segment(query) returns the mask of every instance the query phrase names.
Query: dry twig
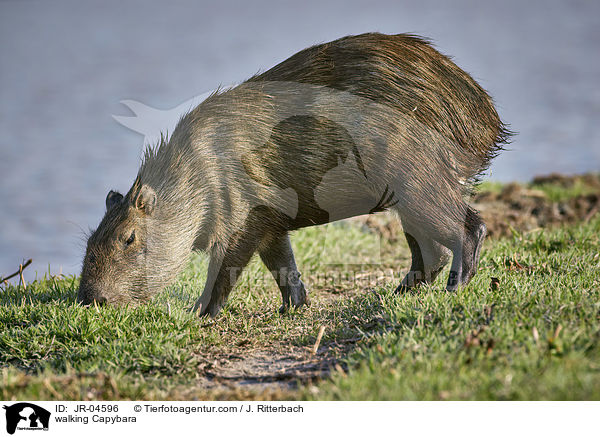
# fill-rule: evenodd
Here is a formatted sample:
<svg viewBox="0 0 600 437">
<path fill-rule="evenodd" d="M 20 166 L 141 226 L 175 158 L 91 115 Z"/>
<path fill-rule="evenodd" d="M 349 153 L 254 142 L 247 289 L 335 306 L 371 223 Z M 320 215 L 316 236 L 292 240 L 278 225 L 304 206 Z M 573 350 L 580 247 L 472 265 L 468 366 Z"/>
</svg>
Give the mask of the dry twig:
<svg viewBox="0 0 600 437">
<path fill-rule="evenodd" d="M 312 354 L 315 355 L 316 355 L 319 346 L 323 335 L 325 330 L 325 326 L 321 326 L 315 343 L 312 350 Z"/>
<path fill-rule="evenodd" d="M 32 259 L 28 259 L 25 263 L 19 265 L 19 269 L 14 273 L 8 276 L 4 277 L 0 277 L 0 282 L 4 282 L 18 275 L 20 276 L 20 280 L 23 285 L 25 286 L 25 284 L 23 276 L 23 270 L 27 267 L 32 263 Z"/>
</svg>

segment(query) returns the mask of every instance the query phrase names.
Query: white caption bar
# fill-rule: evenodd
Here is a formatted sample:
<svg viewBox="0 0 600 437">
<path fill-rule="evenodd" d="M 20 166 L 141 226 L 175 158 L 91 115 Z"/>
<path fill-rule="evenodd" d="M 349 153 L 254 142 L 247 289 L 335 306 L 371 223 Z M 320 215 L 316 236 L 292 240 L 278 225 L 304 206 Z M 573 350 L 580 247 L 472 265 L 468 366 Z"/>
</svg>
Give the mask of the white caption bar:
<svg viewBox="0 0 600 437">
<path fill-rule="evenodd" d="M 118 436 L 122 435 L 167 436 L 185 432 L 191 435 L 285 436 L 308 435 L 351 436 L 389 435 L 412 436 L 480 435 L 491 436 L 522 435 L 582 435 L 597 431 L 596 419 L 600 410 L 600 403 L 596 402 L 262 402 L 258 401 L 202 402 L 162 402 L 148 401 L 88 402 L 0 401 L 5 408 L 0 413 L 0 435 L 31 436 Z M 46 431 L 40 435 L 35 431 Z"/>
</svg>

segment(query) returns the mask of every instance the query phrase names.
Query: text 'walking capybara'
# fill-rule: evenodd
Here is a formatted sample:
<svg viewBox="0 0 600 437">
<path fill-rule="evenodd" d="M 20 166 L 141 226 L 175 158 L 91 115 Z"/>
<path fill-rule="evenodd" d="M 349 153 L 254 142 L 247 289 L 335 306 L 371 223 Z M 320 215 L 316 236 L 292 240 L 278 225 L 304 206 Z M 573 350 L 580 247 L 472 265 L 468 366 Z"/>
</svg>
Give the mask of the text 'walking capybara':
<svg viewBox="0 0 600 437">
<path fill-rule="evenodd" d="M 433 281 L 452 255 L 452 265 L 446 288 L 451 291 L 468 282 L 475 273 L 486 228 L 476 212 L 464 200 L 472 181 L 487 168 L 509 135 L 496 113 L 491 98 L 472 78 L 424 40 L 414 36 L 371 33 L 347 37 L 306 49 L 236 87 L 216 92 L 181 119 L 171 136 L 147 151 L 131 190 L 124 196 L 111 190 L 106 199 L 106 214 L 87 242 L 78 299 L 85 304 L 93 302 L 123 303 L 143 301 L 174 281 L 195 249 L 210 253 L 207 281 L 194 309 L 214 316 L 226 300 L 238 276 L 256 250 L 277 281 L 282 294 L 283 309 L 308 303 L 308 295 L 296 266 L 288 234 L 291 230 L 391 208 L 399 215 L 412 253 L 412 268 L 397 289 L 407 289 L 421 283 Z"/>
</svg>

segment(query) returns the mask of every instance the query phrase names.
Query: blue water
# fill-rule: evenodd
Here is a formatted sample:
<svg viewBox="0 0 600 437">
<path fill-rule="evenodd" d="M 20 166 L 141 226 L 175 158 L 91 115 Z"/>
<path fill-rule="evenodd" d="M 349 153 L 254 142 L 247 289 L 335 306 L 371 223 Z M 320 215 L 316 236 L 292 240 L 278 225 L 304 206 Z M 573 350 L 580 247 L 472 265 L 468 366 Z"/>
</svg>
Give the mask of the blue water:
<svg viewBox="0 0 600 437">
<path fill-rule="evenodd" d="M 12 273 L 23 259 L 35 259 L 25 276 L 32 280 L 36 272 L 79 273 L 84 244 L 84 231 L 97 225 L 104 211 L 104 198 L 109 189 L 127 190 L 135 175 L 145 137 L 117 123 L 112 115 L 133 115 L 120 101 L 134 100 L 153 108 L 169 110 L 221 84 L 236 83 L 312 44 L 367 31 L 391 33 L 411 32 L 431 37 L 442 52 L 452 55 L 456 63 L 475 77 L 494 96 L 501 116 L 518 134 L 510 149 L 496 160 L 491 169 L 491 179 L 528 181 L 533 175 L 555 171 L 574 173 L 600 170 L 600 86 L 600 3 L 591 1 L 386 1 L 221 2 L 212 4 L 190 1 L 153 3 L 141 1 L 105 1 L 101 2 L 8 0 L 0 2 L 0 218 L 0 276 Z"/>
</svg>

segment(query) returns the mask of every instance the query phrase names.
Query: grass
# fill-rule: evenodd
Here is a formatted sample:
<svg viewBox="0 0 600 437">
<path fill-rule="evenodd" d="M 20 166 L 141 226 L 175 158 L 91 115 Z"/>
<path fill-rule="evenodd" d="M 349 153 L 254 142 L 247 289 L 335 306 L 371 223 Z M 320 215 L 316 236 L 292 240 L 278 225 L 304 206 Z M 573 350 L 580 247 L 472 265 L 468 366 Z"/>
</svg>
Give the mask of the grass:
<svg viewBox="0 0 600 437">
<path fill-rule="evenodd" d="M 309 391 L 307 396 L 312 399 L 359 400 L 432 400 L 443 399 L 530 400 L 553 399 L 571 400 L 600 398 L 600 219 L 590 223 L 552 231 L 542 231 L 488 244 L 482 260 L 479 273 L 467 287 L 454 294 L 447 294 L 436 286 L 399 298 L 386 289 L 380 291 L 385 327 L 348 358 L 350 370 L 346 373 L 338 372 L 331 380 Z M 490 288 L 494 276 L 498 285 Z"/>
<path fill-rule="evenodd" d="M 600 399 L 600 215 L 586 223 L 524 234 L 516 232 L 512 238 L 486 241 L 478 274 L 468 286 L 455 293 L 445 293 L 442 279 L 414 293 L 395 295 L 392 291 L 411 262 L 405 240 L 392 244 L 354 221 L 301 230 L 292 237 L 298 261 L 312 296 L 312 307 L 279 315 L 280 298 L 274 282 L 259 261 L 254 259 L 221 314 L 215 320 L 199 319 L 186 311 L 202 290 L 207 261 L 197 255 L 177 282 L 146 305 L 134 308 L 81 308 L 74 303 L 79 279 L 46 277 L 27 286 L 3 285 L 0 291 L 0 399 L 229 399 L 233 397 L 331 400 L 368 399 Z M 238 390 L 204 389 L 205 371 L 216 360 L 260 350 L 277 353 L 311 348 L 321 325 L 326 327 L 320 354 L 333 357 L 340 363 L 328 379 L 290 391 L 255 394 Z M 386 278 L 373 281 L 373 271 Z M 353 346 L 351 353 L 339 344 Z M 366 276 L 368 282 L 355 281 Z"/>
<path fill-rule="evenodd" d="M 542 184 L 530 184 L 531 188 L 542 191 L 550 201 L 557 202 L 579 196 L 586 195 L 596 192 L 597 190 L 584 183 L 582 180 L 578 179 L 574 181 L 572 186 L 567 187 L 554 184 L 550 184 L 546 183 Z"/>
<path fill-rule="evenodd" d="M 280 296 L 274 281 L 258 260 L 254 259 L 242 276 L 234 293 L 216 320 L 200 319 L 187 311 L 201 292 L 208 260 L 198 254 L 178 281 L 146 305 L 134 308 L 81 308 L 74 302 L 79 279 L 72 277 L 64 279 L 48 278 L 29 284 L 26 290 L 14 285 L 5 286 L 0 295 L 0 399 L 110 399 L 217 398 L 222 395 L 195 388 L 194 383 L 203 364 L 215 357 L 240 352 L 240 344 L 246 351 L 268 346 L 274 351 L 313 345 L 320 325 L 329 327 L 325 339 L 334 337 L 338 340 L 355 337 L 362 325 L 370 323 L 371 312 L 361 300 L 321 300 L 316 296 L 312 308 L 279 315 Z M 294 245 L 298 247 L 299 263 L 308 277 L 318 264 L 319 255 L 336 241 L 345 240 L 346 244 L 328 253 L 331 260 L 340 260 L 338 250 L 364 250 L 369 247 L 376 249 L 379 239 L 359 227 L 346 224 L 332 224 L 318 229 L 307 229 L 294 236 Z"/>
</svg>

